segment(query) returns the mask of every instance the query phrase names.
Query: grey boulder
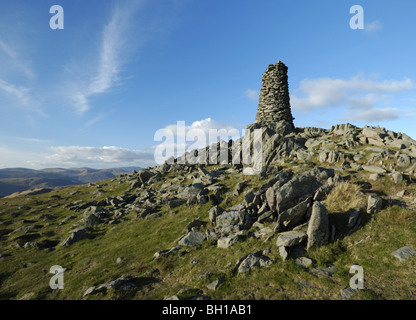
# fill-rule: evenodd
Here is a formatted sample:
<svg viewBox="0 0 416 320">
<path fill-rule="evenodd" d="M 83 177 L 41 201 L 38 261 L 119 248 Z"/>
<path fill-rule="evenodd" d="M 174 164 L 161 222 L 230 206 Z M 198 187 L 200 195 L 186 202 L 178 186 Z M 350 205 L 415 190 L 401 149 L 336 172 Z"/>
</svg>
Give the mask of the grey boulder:
<svg viewBox="0 0 416 320">
<path fill-rule="evenodd" d="M 308 226 L 307 234 L 308 238 L 307 249 L 314 247 L 319 247 L 328 244 L 329 238 L 329 230 L 328 213 L 324 205 L 319 202 L 315 202 L 312 208 L 312 212 Z"/>
<path fill-rule="evenodd" d="M 237 268 L 238 273 L 244 273 L 253 270 L 258 267 L 260 267 L 269 266 L 273 264 L 273 262 L 269 257 L 265 256 L 264 256 L 262 251 L 260 251 L 255 253 L 249 254 L 238 261 L 236 266 Z"/>
<path fill-rule="evenodd" d="M 399 259 L 401 261 L 407 260 L 408 259 L 414 256 L 416 256 L 416 253 L 412 246 L 408 245 L 408 246 L 403 247 L 393 252 L 392 251 L 392 255 Z"/>
<path fill-rule="evenodd" d="M 303 231 L 288 231 L 286 232 L 280 233 L 277 239 L 276 245 L 279 247 L 283 246 L 284 247 L 291 247 L 301 243 L 302 242 L 307 238 L 307 234 Z"/>
<path fill-rule="evenodd" d="M 181 238 L 178 243 L 179 245 L 183 246 L 200 247 L 205 239 L 206 241 L 206 236 L 205 234 L 201 232 L 197 232 L 191 231 L 186 235 Z"/>
<path fill-rule="evenodd" d="M 380 211 L 382 207 L 383 201 L 379 196 L 374 195 L 370 195 L 368 198 L 367 211 L 367 213 L 372 214 L 376 213 Z"/>
</svg>

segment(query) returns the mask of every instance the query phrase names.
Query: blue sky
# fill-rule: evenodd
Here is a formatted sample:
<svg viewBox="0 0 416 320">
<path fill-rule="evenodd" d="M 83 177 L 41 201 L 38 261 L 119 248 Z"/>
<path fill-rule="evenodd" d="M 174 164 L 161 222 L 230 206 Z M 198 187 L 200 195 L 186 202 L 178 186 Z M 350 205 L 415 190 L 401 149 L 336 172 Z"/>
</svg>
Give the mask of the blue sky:
<svg viewBox="0 0 416 320">
<path fill-rule="evenodd" d="M 390 1 L 384 0 L 349 1 L 215 0 L 106 1 L 100 0 L 8 1 L 0 0 L 0 167 L 26 167 L 31 168 L 88 166 L 96 168 L 152 165 L 154 147 L 160 143 L 153 140 L 156 130 L 173 127 L 179 121 L 184 121 L 189 128 L 243 128 L 254 121 L 262 75 L 268 65 L 281 60 L 289 67 L 289 85 L 295 125 L 329 128 L 335 124 L 349 122 L 361 127 L 365 125 L 378 125 L 416 138 L 416 74 L 414 33 L 416 29 L 416 2 L 409 0 Z M 64 9 L 64 30 L 52 30 L 49 25 L 51 6 L 57 4 Z M 349 23 L 352 16 L 349 8 L 360 4 L 364 10 L 365 30 L 352 30 Z"/>
</svg>

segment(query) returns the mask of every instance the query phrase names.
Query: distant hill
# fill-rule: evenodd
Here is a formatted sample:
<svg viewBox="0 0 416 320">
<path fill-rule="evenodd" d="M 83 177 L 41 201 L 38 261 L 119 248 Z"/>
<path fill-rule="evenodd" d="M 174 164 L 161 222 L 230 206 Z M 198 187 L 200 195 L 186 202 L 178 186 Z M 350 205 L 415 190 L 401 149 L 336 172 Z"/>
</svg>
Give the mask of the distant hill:
<svg viewBox="0 0 416 320">
<path fill-rule="evenodd" d="M 119 175 L 129 173 L 134 170 L 138 171 L 142 169 L 138 167 L 122 167 L 120 168 L 101 169 L 83 168 L 64 169 L 62 168 L 49 168 L 38 170 L 23 168 L 12 168 L 0 169 L 0 198 L 14 193 L 31 189 L 44 188 L 50 188 L 67 186 L 91 183 L 115 177 Z"/>
</svg>

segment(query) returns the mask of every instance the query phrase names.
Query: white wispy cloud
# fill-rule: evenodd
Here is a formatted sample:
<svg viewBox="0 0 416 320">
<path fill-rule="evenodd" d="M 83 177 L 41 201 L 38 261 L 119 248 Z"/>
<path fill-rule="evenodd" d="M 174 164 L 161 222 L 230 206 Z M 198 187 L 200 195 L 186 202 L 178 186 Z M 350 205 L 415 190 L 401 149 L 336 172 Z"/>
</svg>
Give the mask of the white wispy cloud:
<svg viewBox="0 0 416 320">
<path fill-rule="evenodd" d="M 40 168 L 44 167 L 43 164 L 43 160 L 44 154 L 37 152 L 32 152 L 24 150 L 17 149 L 13 147 L 6 146 L 0 145 L 0 168 L 16 168 L 14 167 Z"/>
<path fill-rule="evenodd" d="M 92 147 L 86 146 L 59 146 L 50 148 L 53 154 L 45 157 L 45 164 L 53 165 L 54 164 L 59 164 L 63 166 L 90 166 L 98 168 L 105 166 L 126 166 L 135 165 L 143 167 L 151 165 L 154 165 L 154 159 L 153 152 L 148 151 L 128 149 L 115 146 Z"/>
<path fill-rule="evenodd" d="M 0 90 L 4 91 L 5 92 L 15 98 L 20 104 L 25 106 L 28 105 L 31 100 L 30 91 L 30 89 L 22 86 L 16 86 L 4 80 L 0 79 Z"/>
<path fill-rule="evenodd" d="M 188 125 L 185 124 L 184 126 L 176 124 L 172 124 L 165 127 L 168 130 L 173 133 L 175 137 L 178 136 L 186 136 L 190 131 L 194 130 L 198 130 L 204 133 L 206 137 L 209 137 L 210 130 L 214 130 L 218 131 L 223 130 L 224 132 L 231 133 L 231 138 L 239 137 L 239 134 L 236 133 L 241 131 L 242 126 L 235 126 L 221 122 L 216 121 L 210 118 L 206 118 L 206 119 L 195 121 Z M 182 130 L 180 129 L 182 126 Z"/>
<path fill-rule="evenodd" d="M 23 141 L 34 143 L 51 143 L 52 141 L 53 140 L 45 139 L 34 138 L 20 137 L 16 137 L 16 139 Z"/>
<path fill-rule="evenodd" d="M 257 100 L 259 97 L 259 92 L 258 90 L 248 89 L 245 92 L 245 96 L 250 100 Z"/>
<path fill-rule="evenodd" d="M 104 119 L 110 114 L 114 111 L 112 111 L 105 113 L 101 113 L 91 119 L 85 123 L 85 125 L 81 128 L 84 129 L 88 128 L 90 127 Z"/>
<path fill-rule="evenodd" d="M 350 110 L 348 110 L 345 119 L 351 121 L 378 122 L 388 120 L 394 120 L 400 118 L 400 110 L 397 108 L 372 108 L 365 110 L 360 110 L 357 112 L 353 112 Z"/>
<path fill-rule="evenodd" d="M 99 57 L 97 67 L 89 74 L 85 75 L 85 79 L 82 79 L 80 83 L 73 85 L 74 89 L 71 94 L 71 98 L 78 112 L 82 114 L 90 109 L 90 101 L 91 97 L 107 92 L 120 83 L 120 75 L 124 62 L 125 64 L 128 49 L 126 43 L 135 40 L 126 38 L 129 25 L 138 7 L 143 1 L 137 2 L 126 2 L 114 8 L 110 20 L 103 28 L 101 44 L 99 48 Z"/>
<path fill-rule="evenodd" d="M 13 66 L 14 71 L 18 70 L 19 71 L 23 73 L 29 78 L 34 78 L 35 76 L 34 72 L 32 70 L 28 61 L 23 59 L 11 45 L 6 43 L 3 39 L 0 39 L 0 52 L 4 52 L 5 56 L 6 63 Z"/>
<path fill-rule="evenodd" d="M 382 29 L 382 24 L 380 23 L 381 22 L 377 20 L 369 23 L 366 23 L 364 29 L 367 33 L 373 34 L 376 33 Z"/>
<path fill-rule="evenodd" d="M 368 79 L 361 75 L 348 79 L 338 79 L 328 78 L 306 79 L 301 82 L 299 88 L 295 90 L 291 95 L 291 105 L 294 110 L 309 111 L 319 109 L 339 107 L 344 107 L 347 120 L 370 120 L 378 121 L 391 119 L 396 119 L 399 113 L 399 109 L 389 106 L 389 104 L 397 94 L 410 91 L 415 89 L 415 85 L 411 79 L 407 78 L 403 80 L 389 80 L 377 81 Z"/>
<path fill-rule="evenodd" d="M 291 104 L 294 109 L 299 110 L 310 110 L 318 108 L 342 106 L 360 107 L 362 105 L 367 106 L 373 103 L 375 99 L 385 94 L 391 94 L 413 90 L 415 86 L 412 80 L 408 78 L 402 81 L 392 80 L 385 80 L 381 82 L 372 81 L 359 76 L 347 80 L 327 78 L 307 79 L 301 81 L 299 88 L 295 90 L 291 97 Z"/>
<path fill-rule="evenodd" d="M 155 145 L 153 149 L 157 150 L 160 146 L 173 151 L 176 157 L 181 156 L 186 152 L 203 148 L 219 141 L 220 140 L 227 142 L 231 139 L 235 140 L 238 139 L 244 135 L 244 126 L 235 126 L 213 120 L 210 118 L 206 118 L 206 119 L 195 121 L 188 125 L 183 121 L 179 121 L 175 124 L 168 125 L 164 128 L 156 132 L 155 137 L 155 141 L 162 141 L 159 145 Z"/>
<path fill-rule="evenodd" d="M 32 119 L 32 115 L 35 114 L 42 117 L 47 118 L 48 116 L 44 111 L 42 106 L 39 101 L 37 97 L 33 92 L 33 90 L 24 86 L 19 86 L 8 82 L 0 78 L 0 93 L 2 92 L 6 94 L 13 102 L 12 106 L 20 108 L 30 112 L 30 114 L 25 114 L 28 118 L 26 119 Z M 4 105 L 0 105 L 1 108 Z M 7 107 L 7 103 L 5 106 Z"/>
</svg>

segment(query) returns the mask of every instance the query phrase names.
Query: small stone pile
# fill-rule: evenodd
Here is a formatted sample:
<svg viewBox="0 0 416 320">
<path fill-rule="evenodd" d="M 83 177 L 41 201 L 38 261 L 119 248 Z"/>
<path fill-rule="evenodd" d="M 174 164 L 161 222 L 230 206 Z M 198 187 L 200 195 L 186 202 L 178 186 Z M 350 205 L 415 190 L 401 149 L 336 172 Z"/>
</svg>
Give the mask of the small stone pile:
<svg viewBox="0 0 416 320">
<path fill-rule="evenodd" d="M 255 123 L 259 123 L 263 126 L 267 126 L 268 124 L 283 121 L 289 122 L 294 130 L 293 119 L 290 107 L 290 101 L 288 85 L 288 78 L 287 73 L 288 69 L 286 65 L 279 60 L 275 65 L 270 64 L 262 77 L 262 87 L 260 92 L 258 109 L 257 114 L 255 119 Z"/>
</svg>

